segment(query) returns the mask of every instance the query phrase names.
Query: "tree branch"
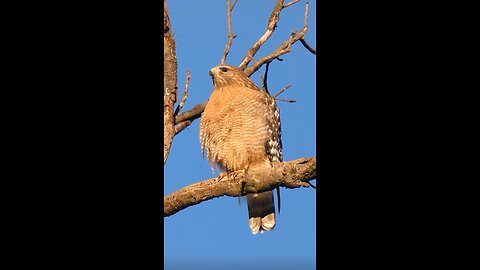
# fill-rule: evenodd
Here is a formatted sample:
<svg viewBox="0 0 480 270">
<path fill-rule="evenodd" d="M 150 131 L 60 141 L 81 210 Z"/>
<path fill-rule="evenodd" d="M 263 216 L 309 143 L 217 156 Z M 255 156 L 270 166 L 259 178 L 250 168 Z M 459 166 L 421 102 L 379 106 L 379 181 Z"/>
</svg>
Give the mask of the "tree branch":
<svg viewBox="0 0 480 270">
<path fill-rule="evenodd" d="M 303 29 L 297 32 L 293 32 L 288 40 L 284 41 L 275 51 L 270 54 L 266 56 L 261 58 L 250 67 L 246 68 L 246 65 L 252 60 L 247 57 L 250 53 L 254 47 L 251 48 L 245 57 L 242 61 L 239 67 L 243 70 L 246 75 L 249 76 L 258 70 L 265 63 L 273 61 L 273 59 L 277 58 L 282 55 L 291 52 L 290 46 L 296 42 L 300 39 L 304 37 L 304 36 L 308 30 L 308 26 L 307 22 L 308 16 L 308 1 L 305 6 L 304 25 Z M 283 7 L 283 4 L 282 6 L 278 12 L 280 12 Z M 278 1 L 276 5 L 280 4 L 278 2 L 284 2 L 282 1 Z M 268 20 L 272 19 L 272 17 Z M 258 50 L 258 48 L 254 51 Z"/>
<path fill-rule="evenodd" d="M 186 79 L 184 91 L 182 95 L 182 97 L 179 104 L 178 103 L 176 110 L 175 108 L 174 116 L 177 116 L 179 112 L 180 112 L 183 107 L 185 102 L 188 97 L 188 90 L 190 78 L 190 70 L 187 70 L 186 77 Z"/>
<path fill-rule="evenodd" d="M 229 196 L 234 197 L 243 196 L 249 193 L 256 193 L 271 190 L 280 186 L 288 188 L 311 187 L 310 181 L 316 178 L 316 157 L 310 158 L 302 158 L 287 162 L 282 162 L 274 163 L 273 168 L 268 168 L 250 169 L 245 175 L 244 171 L 238 171 L 227 174 L 221 174 L 220 176 L 190 185 L 180 189 L 164 197 L 164 218 L 172 215 L 186 208 L 217 197 L 224 196 Z"/>
<path fill-rule="evenodd" d="M 285 8 L 302 0 L 294 0 L 296 1 L 292 1 L 288 3 L 283 5 L 284 9 Z"/>
<path fill-rule="evenodd" d="M 279 95 L 292 86 L 293 85 L 287 85 L 287 86 L 283 88 L 274 95 L 273 96 L 274 99 L 276 100 L 292 103 L 296 102 L 295 100 L 291 100 L 287 99 L 278 98 Z"/>
<path fill-rule="evenodd" d="M 268 78 L 268 74 L 269 66 L 271 62 L 267 63 L 266 62 L 265 70 L 265 74 L 262 81 L 263 87 L 264 90 L 268 93 L 269 93 L 268 88 L 268 84 L 267 86 L 268 80 L 267 82 Z"/>
<path fill-rule="evenodd" d="M 292 87 L 291 83 L 290 85 L 288 85 L 280 90 L 274 95 L 273 96 L 274 98 L 278 96 L 286 90 L 291 87 Z"/>
<path fill-rule="evenodd" d="M 227 0 L 227 15 L 228 35 L 228 40 L 225 48 L 224 53 L 221 60 L 221 64 L 224 64 L 226 60 L 226 58 L 229 52 L 230 47 L 232 44 L 234 37 L 235 39 L 237 35 L 234 35 L 232 32 L 232 24 L 231 17 L 232 11 L 237 2 L 237 0 L 234 1 L 233 5 L 231 5 L 231 0 Z"/>
<path fill-rule="evenodd" d="M 175 133 L 174 122 L 174 104 L 177 99 L 177 62 L 175 49 L 176 45 L 171 31 L 171 27 L 167 9 L 166 0 L 164 0 L 164 165 L 165 165 Z"/>
<path fill-rule="evenodd" d="M 179 134 L 182 131 L 187 127 L 193 123 L 193 121 L 201 117 L 202 114 L 208 101 L 205 102 L 197 105 L 194 108 L 179 115 L 175 117 L 175 135 Z"/>
<path fill-rule="evenodd" d="M 302 39 L 301 37 L 300 41 L 305 48 L 313 54 L 316 55 L 316 50 L 314 49 L 310 46 L 308 44 L 303 37 Z"/>
<path fill-rule="evenodd" d="M 196 119 L 201 117 L 201 115 L 203 112 L 208 101 L 208 100 L 203 103 L 199 104 L 198 104 L 191 109 L 181 114 L 176 116 L 175 120 L 175 124 L 178 124 L 184 121 L 190 120 L 192 121 Z"/>
<path fill-rule="evenodd" d="M 255 72 L 264 64 L 272 61 L 280 56 L 291 51 L 290 46 L 303 37 L 308 30 L 307 22 L 308 12 L 308 3 L 307 1 L 305 10 L 304 27 L 302 30 L 296 33 L 292 33 L 291 37 L 280 45 L 274 52 L 260 59 L 252 66 L 247 68 L 243 67 L 245 75 L 249 76 Z M 268 21 L 268 25 L 267 30 L 263 36 L 250 48 L 239 67 L 242 69 L 242 66 L 245 62 L 245 66 L 250 62 L 263 43 L 270 37 L 274 30 L 279 19 L 279 12 L 283 9 L 299 1 L 292 1 L 284 5 L 283 1 L 277 0 L 277 2 Z M 180 114 L 175 117 L 175 124 L 177 125 L 185 121 L 190 121 L 187 125 L 191 124 L 194 120 L 200 118 L 208 101 L 197 105 L 190 110 Z M 236 0 L 230 7 L 227 1 L 227 11 L 231 11 L 236 4 Z M 289 102 L 295 102 L 291 100 L 276 99 Z M 231 33 L 231 27 L 229 27 L 229 37 Z M 226 59 L 226 55 L 224 52 L 224 56 Z M 228 55 L 227 46 L 226 51 Z M 265 85 L 266 87 L 266 81 L 264 81 Z M 180 131 L 186 126 L 183 127 Z"/>
<path fill-rule="evenodd" d="M 262 45 L 269 39 L 275 30 L 276 27 L 279 20 L 279 16 L 281 11 L 284 7 L 283 0 L 277 0 L 277 1 L 269 18 L 266 31 L 252 46 L 242 60 L 239 66 L 240 70 L 244 70 L 248 64 L 253 58 Z"/>
<path fill-rule="evenodd" d="M 175 126 L 175 135 L 176 135 L 182 131 L 192 123 L 192 121 L 188 120 L 186 121 L 184 121 L 179 124 Z"/>
</svg>

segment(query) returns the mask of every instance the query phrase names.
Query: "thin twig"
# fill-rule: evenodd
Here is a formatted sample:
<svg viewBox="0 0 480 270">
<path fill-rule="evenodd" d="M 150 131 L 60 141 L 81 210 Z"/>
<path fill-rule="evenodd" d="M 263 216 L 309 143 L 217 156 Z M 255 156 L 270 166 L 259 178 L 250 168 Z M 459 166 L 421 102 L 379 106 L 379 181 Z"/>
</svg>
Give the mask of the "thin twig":
<svg viewBox="0 0 480 270">
<path fill-rule="evenodd" d="M 273 97 L 276 97 L 282 93 L 289 88 L 293 86 L 291 85 L 287 85 L 287 86 L 278 91 Z"/>
<path fill-rule="evenodd" d="M 277 98 L 273 98 L 276 100 L 287 102 L 292 103 L 296 102 L 296 100 L 292 100 Z"/>
<path fill-rule="evenodd" d="M 236 4 L 238 0 L 235 0 L 232 6 L 231 5 L 231 10 L 233 10 L 233 9 Z"/>
<path fill-rule="evenodd" d="M 312 54 L 316 55 L 316 50 L 309 46 L 305 40 L 303 39 L 305 38 L 301 38 L 300 41 L 308 51 L 310 51 Z"/>
<path fill-rule="evenodd" d="M 271 62 L 267 62 L 269 63 L 266 63 L 265 70 L 265 74 L 263 79 L 263 83 L 262 83 L 266 92 L 269 93 L 267 84 L 268 72 L 269 66 Z"/>
<path fill-rule="evenodd" d="M 265 90 L 265 84 L 264 77 L 260 72 L 259 74 L 260 79 L 262 86 L 262 90 Z"/>
<path fill-rule="evenodd" d="M 308 26 L 308 7 L 309 3 L 307 0 L 305 9 L 304 22 L 304 27 L 307 28 Z"/>
<path fill-rule="evenodd" d="M 284 9 L 285 8 L 302 0 L 294 0 L 296 1 L 292 1 L 288 3 L 283 5 Z"/>
<path fill-rule="evenodd" d="M 232 22 L 231 17 L 232 11 L 238 0 L 235 0 L 232 6 L 231 4 L 231 0 L 227 0 L 227 15 L 228 35 L 228 40 L 221 60 L 221 64 L 224 64 L 226 60 L 226 58 L 228 54 L 233 41 L 233 39 L 237 37 L 237 35 L 232 34 Z"/>
<path fill-rule="evenodd" d="M 180 111 L 183 107 L 185 102 L 188 97 L 188 91 L 190 76 L 190 70 L 187 70 L 186 77 L 185 87 L 182 96 L 180 103 L 178 104 L 176 109 L 175 110 L 174 116 L 177 116 Z"/>
</svg>

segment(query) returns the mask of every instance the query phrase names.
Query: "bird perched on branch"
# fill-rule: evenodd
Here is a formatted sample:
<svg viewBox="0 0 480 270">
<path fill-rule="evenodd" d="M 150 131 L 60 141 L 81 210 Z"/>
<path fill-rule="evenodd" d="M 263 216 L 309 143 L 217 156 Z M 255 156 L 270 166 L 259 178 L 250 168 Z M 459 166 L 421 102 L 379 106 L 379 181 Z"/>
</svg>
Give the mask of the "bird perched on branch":
<svg viewBox="0 0 480 270">
<path fill-rule="evenodd" d="M 259 166 L 272 166 L 272 162 L 282 162 L 282 152 L 280 114 L 274 99 L 268 92 L 260 90 L 239 68 L 224 64 L 213 67 L 209 73 L 213 81 L 214 88 L 202 116 L 200 124 L 200 139 L 202 151 L 206 156 L 212 168 L 218 167 L 228 172 L 252 169 Z M 275 223 L 275 210 L 272 190 L 267 192 L 247 194 L 247 200 L 249 216 L 249 225 L 253 234 L 274 229 Z"/>
</svg>

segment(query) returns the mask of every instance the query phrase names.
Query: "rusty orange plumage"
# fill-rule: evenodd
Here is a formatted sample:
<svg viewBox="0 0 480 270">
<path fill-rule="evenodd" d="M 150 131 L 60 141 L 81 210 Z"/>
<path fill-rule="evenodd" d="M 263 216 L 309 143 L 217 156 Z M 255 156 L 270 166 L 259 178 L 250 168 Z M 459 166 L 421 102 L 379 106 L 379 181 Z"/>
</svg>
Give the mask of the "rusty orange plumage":
<svg viewBox="0 0 480 270">
<path fill-rule="evenodd" d="M 213 80 L 214 88 L 202 116 L 200 123 L 200 137 L 201 147 L 213 169 L 217 167 L 226 171 L 245 170 L 261 166 L 272 166 L 272 162 L 282 162 L 282 153 L 280 113 L 274 99 L 266 92 L 261 90 L 238 68 L 224 64 L 212 68 L 209 73 Z M 267 192 L 248 194 L 247 199 L 249 214 L 249 224 L 253 234 L 273 229 L 275 225 L 275 211 L 272 191 Z"/>
</svg>

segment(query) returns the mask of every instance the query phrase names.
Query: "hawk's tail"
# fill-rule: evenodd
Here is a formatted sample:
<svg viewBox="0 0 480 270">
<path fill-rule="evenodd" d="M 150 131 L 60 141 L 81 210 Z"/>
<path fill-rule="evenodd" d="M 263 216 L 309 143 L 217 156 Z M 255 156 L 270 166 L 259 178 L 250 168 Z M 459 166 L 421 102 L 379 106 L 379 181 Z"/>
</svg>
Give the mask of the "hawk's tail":
<svg viewBox="0 0 480 270">
<path fill-rule="evenodd" d="M 267 191 L 267 192 L 247 194 L 247 201 L 249 216 L 249 222 L 250 228 L 253 234 L 256 234 L 260 231 L 262 234 L 264 230 L 268 231 L 273 229 L 275 225 L 275 212 L 273 195 L 272 191 Z"/>
</svg>

